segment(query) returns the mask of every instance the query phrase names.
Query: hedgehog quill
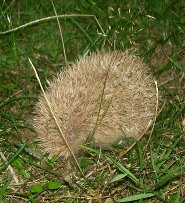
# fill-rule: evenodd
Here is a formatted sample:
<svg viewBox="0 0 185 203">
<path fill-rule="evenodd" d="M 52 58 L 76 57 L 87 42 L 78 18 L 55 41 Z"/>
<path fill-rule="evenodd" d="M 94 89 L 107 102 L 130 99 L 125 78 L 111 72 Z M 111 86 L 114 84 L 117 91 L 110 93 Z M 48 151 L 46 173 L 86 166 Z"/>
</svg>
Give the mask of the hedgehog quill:
<svg viewBox="0 0 185 203">
<path fill-rule="evenodd" d="M 137 141 L 154 121 L 156 113 L 156 87 L 154 78 L 148 66 L 138 57 L 128 52 L 116 51 L 102 51 L 93 53 L 88 56 L 84 56 L 72 64 L 65 70 L 58 74 L 58 76 L 51 81 L 46 91 L 46 95 L 53 111 L 69 145 L 74 154 L 77 155 L 82 149 L 80 146 L 86 143 L 89 136 L 92 132 L 92 145 L 100 148 L 110 149 L 116 141 L 123 137 L 133 138 Z M 63 139 L 60 134 L 43 95 L 41 94 L 35 108 L 34 124 L 40 145 L 44 152 L 54 155 L 59 155 L 66 159 L 70 158 L 70 153 Z"/>
</svg>

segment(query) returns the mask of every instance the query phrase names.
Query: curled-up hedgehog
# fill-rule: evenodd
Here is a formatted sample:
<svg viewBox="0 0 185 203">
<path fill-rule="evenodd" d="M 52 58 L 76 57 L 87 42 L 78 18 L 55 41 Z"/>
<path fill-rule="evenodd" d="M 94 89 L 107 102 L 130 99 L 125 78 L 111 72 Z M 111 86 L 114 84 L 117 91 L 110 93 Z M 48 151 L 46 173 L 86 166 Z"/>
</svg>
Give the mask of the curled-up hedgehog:
<svg viewBox="0 0 185 203">
<path fill-rule="evenodd" d="M 156 87 L 154 79 L 148 66 L 144 64 L 140 58 L 128 52 L 116 51 L 101 51 L 82 57 L 78 60 L 70 65 L 67 69 L 58 74 L 58 76 L 51 81 L 46 91 L 46 95 L 55 116 L 66 139 L 73 153 L 77 154 L 82 150 L 81 145 L 85 144 L 90 136 L 93 146 L 110 149 L 116 141 L 123 137 L 130 137 L 138 140 L 147 130 L 154 120 L 156 113 Z M 37 104 L 35 112 L 34 123 L 40 145 L 43 150 L 51 155 L 58 155 L 66 158 L 70 158 L 70 152 L 63 139 L 58 129 L 43 94 L 41 95 Z"/>
</svg>

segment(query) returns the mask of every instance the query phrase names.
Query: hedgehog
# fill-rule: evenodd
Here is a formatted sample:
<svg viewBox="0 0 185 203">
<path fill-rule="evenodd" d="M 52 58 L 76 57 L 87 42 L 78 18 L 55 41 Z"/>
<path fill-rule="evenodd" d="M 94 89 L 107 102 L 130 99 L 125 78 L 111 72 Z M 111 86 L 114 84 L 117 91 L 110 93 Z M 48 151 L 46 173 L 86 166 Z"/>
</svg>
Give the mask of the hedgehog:
<svg viewBox="0 0 185 203">
<path fill-rule="evenodd" d="M 69 65 L 54 78 L 49 82 L 45 93 L 59 125 L 69 145 L 72 152 L 77 156 L 82 150 L 82 145 L 86 144 L 89 140 L 93 147 L 99 147 L 103 149 L 112 149 L 113 144 L 122 137 L 131 138 L 137 141 L 148 129 L 154 121 L 156 113 L 156 88 L 154 76 L 149 68 L 141 58 L 128 51 L 99 51 L 85 55 Z M 51 156 L 56 155 L 68 159 L 71 155 L 69 150 L 60 134 L 43 94 L 41 94 L 35 108 L 34 125 L 37 135 L 37 139 L 42 150 Z"/>
</svg>

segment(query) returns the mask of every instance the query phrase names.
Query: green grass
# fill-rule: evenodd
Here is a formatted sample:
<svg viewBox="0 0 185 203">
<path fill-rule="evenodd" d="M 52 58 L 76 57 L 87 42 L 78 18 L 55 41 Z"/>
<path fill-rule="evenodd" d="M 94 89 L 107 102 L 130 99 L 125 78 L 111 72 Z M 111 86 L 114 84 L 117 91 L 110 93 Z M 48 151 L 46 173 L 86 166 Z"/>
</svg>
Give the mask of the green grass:
<svg viewBox="0 0 185 203">
<path fill-rule="evenodd" d="M 43 85 L 47 86 L 47 80 L 63 68 L 65 63 L 60 35 L 56 19 L 36 24 L 5 35 L 0 35 L 0 151 L 1 155 L 0 162 L 0 202 L 76 202 L 133 202 L 157 202 L 180 203 L 185 201 L 185 143 L 182 122 L 185 115 L 185 26 L 185 4 L 183 0 L 147 0 L 142 1 L 94 0 L 82 0 L 76 1 L 70 0 L 58 1 L 53 1 L 58 14 L 88 14 L 95 15 L 99 21 L 106 35 L 103 34 L 93 17 L 76 17 L 60 18 L 68 62 L 73 61 L 86 52 L 94 51 L 98 49 L 136 49 L 136 53 L 142 57 L 146 63 L 150 65 L 158 82 L 161 97 L 160 101 L 163 106 L 157 119 L 148 147 L 145 147 L 149 136 L 144 136 L 127 154 L 118 159 L 121 149 L 114 152 L 102 152 L 88 148 L 83 149 L 88 152 L 79 159 L 80 166 L 87 177 L 85 180 L 78 172 L 72 176 L 70 182 L 68 176 L 63 179 L 64 173 L 63 164 L 55 158 L 49 159 L 40 154 L 37 147 L 32 127 L 28 124 L 32 117 L 32 112 L 40 91 L 39 85 L 28 61 L 28 57 L 32 60 L 37 70 Z M 11 0 L 2 2 L 0 12 L 0 31 L 5 31 L 35 20 L 54 15 L 54 10 L 50 1 L 30 1 L 26 0 L 22 1 Z M 11 166 L 15 174 L 11 172 L 9 166 Z M 20 185 L 15 184 L 16 177 Z"/>
</svg>

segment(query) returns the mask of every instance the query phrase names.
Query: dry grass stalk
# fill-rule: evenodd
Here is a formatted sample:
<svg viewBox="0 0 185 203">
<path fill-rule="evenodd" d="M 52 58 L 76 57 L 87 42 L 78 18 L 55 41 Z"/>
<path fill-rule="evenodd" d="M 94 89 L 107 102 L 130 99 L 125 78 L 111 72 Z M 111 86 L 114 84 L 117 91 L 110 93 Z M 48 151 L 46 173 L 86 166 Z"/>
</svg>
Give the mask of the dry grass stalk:
<svg viewBox="0 0 185 203">
<path fill-rule="evenodd" d="M 16 174 L 14 170 L 11 165 L 8 165 L 7 169 L 8 169 L 13 178 L 13 179 L 18 186 L 20 183 L 19 179 L 18 179 Z M 0 158 L 5 162 L 7 162 L 7 160 L 3 153 L 0 151 Z"/>
<path fill-rule="evenodd" d="M 56 16 L 57 22 L 59 29 L 60 34 L 62 42 L 63 52 L 65 60 L 66 67 L 68 64 L 67 59 L 66 52 L 64 44 L 64 42 L 62 30 L 60 25 L 59 18 L 56 11 L 55 6 L 52 0 L 51 1 L 52 5 Z"/>
<path fill-rule="evenodd" d="M 13 32 L 20 31 L 18 30 L 25 29 L 27 27 L 28 27 L 41 23 L 46 22 L 50 20 L 53 20 L 58 18 L 62 18 L 79 17 L 87 17 L 94 18 L 94 19 L 102 33 L 101 34 L 105 36 L 106 36 L 106 34 L 103 29 L 95 15 L 91 15 L 79 14 L 73 14 L 67 15 L 69 14 L 63 14 L 65 15 L 50 16 L 43 18 L 32 21 L 28 23 L 26 23 L 22 25 L 9 30 L 3 31 L 0 32 L 0 35 L 5 35 L 9 34 Z"/>
<path fill-rule="evenodd" d="M 65 142 L 65 145 L 68 150 L 70 154 L 73 158 L 76 163 L 77 166 L 82 175 L 85 177 L 76 158 L 72 150 L 71 149 L 70 145 L 67 140 L 59 124 L 56 116 L 55 115 L 55 114 L 52 109 L 52 105 L 48 99 L 48 98 L 44 90 L 39 77 L 37 72 L 31 60 L 29 59 L 30 64 L 34 71 L 36 77 L 38 81 L 44 97 L 47 107 L 48 109 L 49 107 L 49 113 L 51 114 L 51 118 L 52 118 L 54 123 L 52 123 L 56 126 L 54 127 L 57 128 L 58 132 L 60 135 L 63 141 L 64 144 Z"/>
</svg>

